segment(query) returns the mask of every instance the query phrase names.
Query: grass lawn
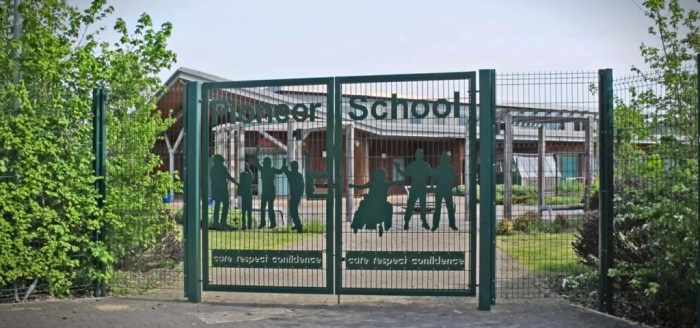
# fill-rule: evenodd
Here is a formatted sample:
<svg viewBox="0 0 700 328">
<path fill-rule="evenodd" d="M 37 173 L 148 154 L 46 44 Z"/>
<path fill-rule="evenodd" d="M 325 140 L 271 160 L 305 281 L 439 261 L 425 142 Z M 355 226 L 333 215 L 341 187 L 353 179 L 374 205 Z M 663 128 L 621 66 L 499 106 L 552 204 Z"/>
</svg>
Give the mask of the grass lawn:
<svg viewBox="0 0 700 328">
<path fill-rule="evenodd" d="M 580 272 L 584 269 L 578 262 L 572 246 L 574 239 L 574 233 L 544 234 L 546 233 L 532 234 L 518 233 L 510 236 L 497 236 L 497 247 L 511 257 L 516 259 L 530 270 L 538 274 L 550 274 L 554 273 L 569 274 L 575 274 Z"/>
<path fill-rule="evenodd" d="M 259 250 L 280 249 L 287 245 L 302 241 L 313 236 L 318 236 L 318 234 L 312 233 L 305 233 L 299 234 L 292 232 L 275 232 L 264 230 L 255 230 L 251 231 L 209 231 L 209 249 L 230 249 L 253 250 Z"/>
</svg>

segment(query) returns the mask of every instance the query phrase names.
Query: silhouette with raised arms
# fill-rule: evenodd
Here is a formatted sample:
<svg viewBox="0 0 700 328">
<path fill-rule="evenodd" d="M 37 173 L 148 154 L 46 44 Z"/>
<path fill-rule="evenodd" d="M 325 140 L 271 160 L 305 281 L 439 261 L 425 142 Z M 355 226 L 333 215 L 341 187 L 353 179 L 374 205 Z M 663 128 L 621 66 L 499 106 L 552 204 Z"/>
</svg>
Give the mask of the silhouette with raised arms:
<svg viewBox="0 0 700 328">
<path fill-rule="evenodd" d="M 243 230 L 252 230 L 252 209 L 253 211 L 252 202 L 252 187 L 253 177 L 252 173 L 248 170 L 242 170 L 240 174 L 239 181 L 239 185 L 238 192 L 241 197 L 241 208 L 242 212 L 241 223 Z"/>
<path fill-rule="evenodd" d="M 256 150 L 255 156 L 251 160 L 251 165 L 255 165 L 260 173 L 262 182 L 261 203 L 261 221 L 258 228 L 262 228 L 266 226 L 265 218 L 267 213 L 270 219 L 270 224 L 269 228 L 276 228 L 276 222 L 274 210 L 274 201 L 276 197 L 276 192 L 274 180 L 276 175 L 283 173 L 283 170 L 272 167 L 272 163 L 270 157 L 265 157 L 262 166 L 258 160 L 259 146 Z M 286 166 L 286 159 L 282 165 Z"/>
<path fill-rule="evenodd" d="M 287 177 L 290 190 L 289 212 L 294 225 L 293 229 L 299 233 L 303 233 L 303 227 L 299 215 L 299 207 L 304 191 L 304 176 L 299 171 L 299 166 L 297 161 L 290 162 L 291 172 L 285 164 L 282 168 L 282 170 Z"/>
<path fill-rule="evenodd" d="M 427 206 L 426 202 L 428 181 L 432 173 L 430 165 L 423 160 L 423 149 L 419 148 L 415 152 L 415 160 L 406 166 L 405 170 L 401 170 L 397 162 L 395 165 L 395 169 L 397 172 L 405 177 L 411 177 L 411 185 L 408 197 L 407 206 L 404 218 L 404 230 L 408 230 L 410 221 L 413 215 L 413 214 L 417 200 L 420 204 L 420 215 L 423 229 L 431 229 L 426 220 L 427 210 Z"/>
<path fill-rule="evenodd" d="M 441 212 L 442 202 L 444 199 L 448 214 L 449 226 L 452 230 L 457 230 L 455 215 L 455 206 L 454 206 L 452 190 L 455 186 L 457 182 L 457 174 L 450 164 L 450 156 L 446 154 L 442 154 L 439 160 L 439 164 L 433 171 L 433 176 L 436 182 L 435 201 L 435 210 L 433 214 L 433 225 L 431 230 L 434 231 L 438 229 L 440 220 Z"/>
<path fill-rule="evenodd" d="M 229 229 L 230 227 L 227 222 L 230 204 L 230 197 L 228 183 L 230 181 L 238 185 L 238 183 L 230 174 L 228 170 L 224 165 L 224 157 L 219 154 L 214 155 L 212 160 L 213 164 L 210 170 L 211 198 L 215 201 L 214 212 L 214 222 L 211 228 L 218 229 Z"/>
<path fill-rule="evenodd" d="M 361 185 L 349 184 L 350 188 L 364 189 L 368 187 L 369 193 L 365 195 L 360 203 L 358 208 L 353 217 L 351 227 L 354 233 L 359 229 L 368 229 L 372 230 L 377 229 L 380 237 L 382 236 L 385 230 L 389 230 L 392 226 L 393 207 L 387 200 L 389 193 L 389 188 L 393 185 L 403 183 L 402 181 L 396 182 L 386 181 L 386 172 L 383 168 L 379 168 L 373 174 L 370 180 L 366 183 Z"/>
</svg>

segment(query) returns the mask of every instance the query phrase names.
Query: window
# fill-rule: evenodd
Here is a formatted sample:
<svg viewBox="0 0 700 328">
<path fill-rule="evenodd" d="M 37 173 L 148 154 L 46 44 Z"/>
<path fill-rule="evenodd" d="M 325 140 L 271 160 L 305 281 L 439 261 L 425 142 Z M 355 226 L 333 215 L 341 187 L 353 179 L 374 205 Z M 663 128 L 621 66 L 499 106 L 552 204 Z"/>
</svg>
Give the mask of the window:
<svg viewBox="0 0 700 328">
<path fill-rule="evenodd" d="M 398 167 L 401 171 L 405 170 L 405 159 L 403 158 L 393 158 L 392 161 L 392 181 L 400 181 L 404 179 L 404 176 L 397 171 L 396 168 Z"/>
<path fill-rule="evenodd" d="M 561 123 L 547 123 L 544 125 L 546 130 L 564 130 L 565 128 L 565 126 L 563 122 Z"/>
<path fill-rule="evenodd" d="M 459 125 L 466 125 L 467 123 L 467 111 L 463 109 L 460 111 L 459 120 Z"/>
</svg>

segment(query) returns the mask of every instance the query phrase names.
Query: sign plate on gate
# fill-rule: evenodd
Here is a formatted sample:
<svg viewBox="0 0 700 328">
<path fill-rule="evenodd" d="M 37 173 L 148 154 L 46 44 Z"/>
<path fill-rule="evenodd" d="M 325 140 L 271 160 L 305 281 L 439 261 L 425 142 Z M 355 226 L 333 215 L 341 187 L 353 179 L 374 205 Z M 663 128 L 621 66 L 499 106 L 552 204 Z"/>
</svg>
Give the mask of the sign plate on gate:
<svg viewBox="0 0 700 328">
<path fill-rule="evenodd" d="M 241 268 L 267 268 L 290 269 L 322 269 L 322 258 L 323 255 L 321 251 L 292 251 L 244 250 L 232 250 L 212 249 L 212 267 L 218 267 Z"/>
<path fill-rule="evenodd" d="M 442 271 L 461 271 L 465 270 L 465 252 L 417 252 L 387 251 L 383 252 L 379 251 L 348 251 L 346 257 L 347 264 L 346 267 L 349 270 L 419 270 Z"/>
</svg>

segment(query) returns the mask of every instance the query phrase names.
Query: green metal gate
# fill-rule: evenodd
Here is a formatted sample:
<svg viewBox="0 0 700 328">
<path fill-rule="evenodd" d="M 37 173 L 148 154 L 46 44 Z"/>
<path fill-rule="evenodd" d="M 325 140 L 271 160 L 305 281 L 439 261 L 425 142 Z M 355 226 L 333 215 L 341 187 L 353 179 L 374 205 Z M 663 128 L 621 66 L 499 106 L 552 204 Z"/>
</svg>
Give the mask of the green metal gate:
<svg viewBox="0 0 700 328">
<path fill-rule="evenodd" d="M 332 166 L 333 109 L 332 96 L 325 90 L 332 90 L 332 78 L 243 82 L 206 83 L 202 84 L 202 124 L 201 183 L 202 199 L 208 200 L 202 211 L 203 287 L 204 291 L 234 291 L 332 293 L 333 253 L 333 229 Z"/>
<path fill-rule="evenodd" d="M 186 293 L 191 301 L 200 301 L 202 291 L 231 291 L 399 295 L 472 296 L 476 295 L 476 72 L 227 82 L 190 82 L 185 89 L 185 195 Z"/>
<path fill-rule="evenodd" d="M 475 296 L 476 264 L 476 221 L 475 204 L 470 208 L 461 186 L 475 170 L 474 163 L 470 166 L 469 143 L 467 117 L 476 112 L 475 72 L 458 73 L 349 77 L 338 77 L 335 82 L 335 161 L 346 165 L 336 165 L 335 180 L 343 183 L 336 190 L 336 227 L 335 232 L 336 266 L 336 293 L 341 294 Z M 453 197 L 453 192 L 462 193 Z"/>
</svg>

